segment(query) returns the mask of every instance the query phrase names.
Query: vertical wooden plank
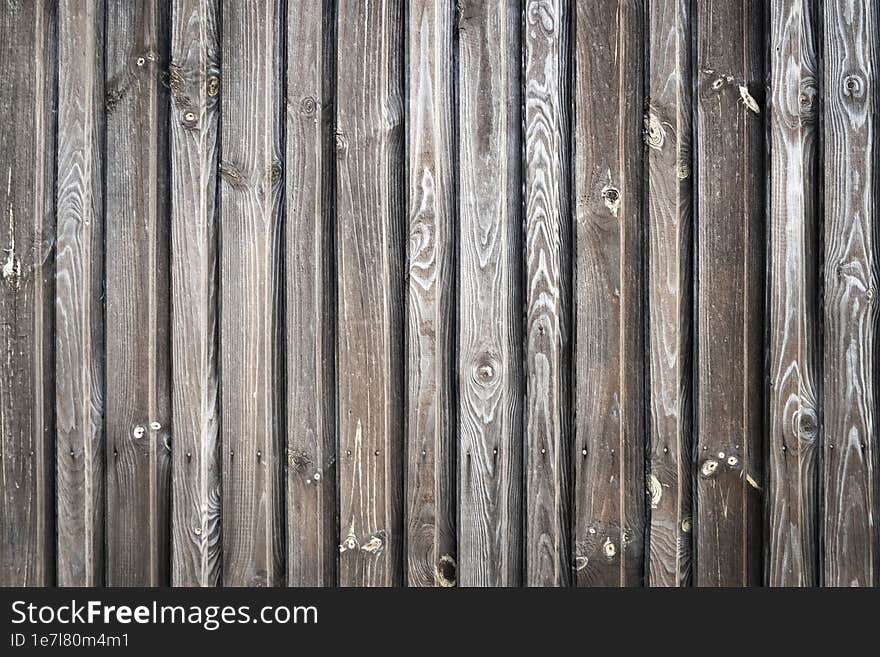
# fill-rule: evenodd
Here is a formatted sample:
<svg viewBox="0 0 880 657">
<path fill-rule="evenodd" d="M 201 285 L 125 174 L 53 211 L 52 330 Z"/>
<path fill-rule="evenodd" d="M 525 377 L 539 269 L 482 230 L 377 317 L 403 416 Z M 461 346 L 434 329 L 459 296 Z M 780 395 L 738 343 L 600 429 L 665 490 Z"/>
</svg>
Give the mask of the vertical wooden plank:
<svg viewBox="0 0 880 657">
<path fill-rule="evenodd" d="M 275 586 L 284 581 L 284 545 L 280 441 L 279 295 L 280 291 L 280 213 L 283 187 L 281 159 L 281 84 L 280 39 L 282 19 L 280 2 L 245 3 L 224 0 L 221 57 L 224 79 L 222 101 L 220 182 L 221 198 L 221 379 L 223 467 L 222 474 L 223 584 L 229 586 Z"/>
<path fill-rule="evenodd" d="M 458 114 L 459 182 L 458 384 L 459 394 L 459 581 L 466 586 L 518 586 L 522 577 L 522 373 L 521 202 L 520 81 L 521 5 L 517 0 L 489 0 L 458 4 Z"/>
<path fill-rule="evenodd" d="M 170 411 L 169 274 L 167 178 L 167 93 L 160 77 L 167 62 L 167 9 L 165 0 L 108 0 L 105 72 L 107 151 L 105 165 L 105 247 L 106 377 L 107 549 L 107 586 L 156 586 L 168 583 L 170 464 Z"/>
<path fill-rule="evenodd" d="M 821 354 L 818 331 L 818 294 L 819 250 L 817 206 L 818 174 L 818 138 L 817 3 L 813 0 L 774 0 L 770 6 L 770 49 L 771 93 L 769 110 L 770 136 L 770 178 L 769 329 L 768 336 L 770 392 L 769 409 L 769 450 L 767 565 L 766 580 L 770 586 L 815 586 L 818 582 L 818 464 Z"/>
<path fill-rule="evenodd" d="M 172 381 L 172 455 L 172 584 L 176 586 L 218 586 L 221 573 L 220 461 L 217 352 L 217 156 L 220 80 L 218 44 L 219 18 L 217 0 L 174 0 L 172 11 L 170 85 L 173 109 L 170 117 L 171 183 L 172 292 L 173 296 L 171 327 L 173 364 Z"/>
<path fill-rule="evenodd" d="M 877 143 L 878 19 L 876 3 L 863 0 L 824 3 L 824 62 L 825 218 L 824 449 L 824 584 L 831 586 L 870 586 L 878 584 L 877 467 L 877 301 L 878 268 L 877 225 Z"/>
<path fill-rule="evenodd" d="M 48 586 L 54 583 L 54 506 L 53 502 L 54 386 L 53 318 L 54 293 L 53 256 L 54 231 L 55 121 L 56 11 L 54 2 L 42 1 L 3 5 L 0 17 L 0 112 L 11 119 L 0 124 L 0 145 L 6 166 L 0 217 L 0 369 L 0 475 L 4 494 L 0 506 L 0 586 Z"/>
<path fill-rule="evenodd" d="M 340 584 L 344 586 L 394 585 L 402 583 L 403 535 L 402 515 L 403 403 L 402 339 L 403 287 L 403 174 L 402 3 L 398 0 L 369 4 L 352 0 L 338 1 L 337 50 L 337 161 L 338 373 L 338 408 L 340 463 Z"/>
<path fill-rule="evenodd" d="M 526 324 L 525 333 L 527 378 L 525 407 L 526 453 L 526 583 L 530 586 L 567 586 L 572 580 L 570 518 L 570 395 L 569 308 L 571 285 L 569 189 L 569 4 L 568 0 L 529 0 L 525 7 L 524 45 L 525 135 L 525 280 Z"/>
<path fill-rule="evenodd" d="M 574 530 L 577 582 L 580 586 L 639 586 L 643 580 L 645 519 L 645 461 L 643 320 L 642 139 L 643 113 L 643 3 L 626 0 L 611 8 L 604 2 L 592 0 L 577 3 L 575 31 L 575 115 L 574 120 L 575 232 L 575 319 L 577 326 L 575 353 L 575 397 L 576 417 L 574 455 L 576 469 Z"/>
<path fill-rule="evenodd" d="M 287 182 L 286 267 L 287 448 L 287 530 L 288 546 L 287 583 L 292 586 L 335 586 L 338 549 L 337 529 L 334 343 L 333 216 L 332 212 L 334 152 L 332 100 L 334 1 L 288 4 L 287 79 Z"/>
<path fill-rule="evenodd" d="M 453 340 L 452 309 L 454 291 L 452 214 L 455 210 L 452 141 L 453 65 L 452 52 L 454 5 L 446 0 L 410 0 L 407 11 L 408 75 L 408 182 L 409 258 L 407 373 L 407 544 L 408 582 L 410 586 L 453 586 L 456 582 L 455 486 L 455 441 L 453 407 Z"/>
<path fill-rule="evenodd" d="M 62 586 L 94 586 L 104 584 L 104 449 L 103 426 L 104 399 L 103 236 L 104 213 L 102 175 L 104 144 L 104 2 L 83 3 L 72 0 L 60 0 L 58 7 L 58 124 L 56 258 L 56 415 L 57 583 Z"/>
<path fill-rule="evenodd" d="M 754 586 L 761 582 L 761 563 L 763 443 L 763 340 L 765 245 L 763 170 L 764 143 L 763 114 L 763 3 L 758 0 L 740 0 L 728 3 L 697 3 L 696 17 L 697 217 L 697 265 L 696 406 L 697 460 L 695 548 L 695 584 L 702 586 Z"/>
<path fill-rule="evenodd" d="M 691 59 L 692 18 L 690 0 L 651 0 L 648 7 L 648 100 L 644 126 L 646 162 L 648 229 L 648 320 L 650 437 L 649 470 L 646 485 L 650 507 L 650 522 L 646 574 L 650 586 L 688 586 L 692 578 L 692 453 L 691 356 L 692 286 L 691 267 L 692 228 Z"/>
</svg>

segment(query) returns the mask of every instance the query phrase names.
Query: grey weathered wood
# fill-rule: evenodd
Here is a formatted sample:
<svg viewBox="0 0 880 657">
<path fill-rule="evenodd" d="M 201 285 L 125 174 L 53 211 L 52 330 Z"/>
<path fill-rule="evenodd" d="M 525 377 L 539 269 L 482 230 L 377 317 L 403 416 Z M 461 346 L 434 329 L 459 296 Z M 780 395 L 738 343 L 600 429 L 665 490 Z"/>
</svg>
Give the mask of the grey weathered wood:
<svg viewBox="0 0 880 657">
<path fill-rule="evenodd" d="M 407 568 L 409 586 L 453 586 L 456 581 L 455 488 L 455 441 L 453 407 L 453 327 L 452 323 L 453 285 L 453 241 L 454 184 L 452 138 L 453 65 L 452 52 L 454 6 L 446 0 L 411 0 L 407 9 L 408 77 L 408 166 L 409 259 L 407 371 Z"/>
<path fill-rule="evenodd" d="M 583 586 L 638 586 L 643 581 L 645 521 L 645 433 L 644 410 L 642 190 L 643 63 L 642 44 L 644 9 L 641 2 L 621 1 L 612 12 L 605 1 L 591 0 L 577 3 L 574 43 L 575 63 L 575 113 L 573 123 L 575 238 L 575 312 L 576 334 L 574 365 L 576 422 L 573 455 L 576 464 L 574 532 L 577 584 Z"/>
<path fill-rule="evenodd" d="M 646 240 L 648 255 L 648 323 L 650 439 L 646 488 L 650 507 L 649 543 L 646 549 L 646 578 L 649 586 L 688 586 L 691 581 L 692 561 L 691 360 L 692 282 L 691 269 L 692 230 L 691 59 L 692 17 L 690 0 L 651 0 L 648 6 L 648 94 L 644 128 L 646 163 L 646 198 L 648 221 Z"/>
<path fill-rule="evenodd" d="M 514 0 L 487 0 L 458 4 L 458 186 L 460 190 L 458 226 L 458 305 L 459 557 L 458 580 L 464 586 L 515 586 L 521 584 L 523 543 L 522 528 L 522 318 L 520 193 L 521 189 L 521 96 L 520 81 L 521 3 Z"/>
<path fill-rule="evenodd" d="M 818 298 L 819 253 L 818 228 L 818 72 L 817 67 L 818 3 L 813 0 L 774 0 L 770 6 L 770 104 L 768 109 L 770 129 L 769 286 L 769 431 L 768 526 L 766 580 L 770 586 L 814 586 L 819 582 L 818 511 L 819 407 L 821 397 Z"/>
<path fill-rule="evenodd" d="M 284 581 L 284 547 L 280 405 L 282 364 L 279 355 L 280 215 L 283 188 L 281 150 L 281 1 L 254 2 L 222 1 L 222 102 L 220 182 L 221 387 L 223 584 L 229 586 L 275 586 Z"/>
<path fill-rule="evenodd" d="M 825 206 L 824 343 L 824 584 L 831 586 L 870 586 L 878 584 L 878 550 L 877 407 L 877 287 L 878 283 L 877 192 L 877 92 L 880 28 L 876 3 L 865 0 L 824 3 L 824 200 Z"/>
<path fill-rule="evenodd" d="M 62 586 L 100 586 L 104 580 L 104 452 L 103 425 L 104 394 L 103 235 L 104 212 L 102 183 L 104 107 L 103 83 L 104 41 L 104 2 L 83 3 L 73 0 L 61 0 L 58 4 L 58 82 L 55 329 L 56 333 L 56 443 L 57 583 Z"/>
<path fill-rule="evenodd" d="M 287 468 L 287 583 L 292 586 L 335 586 L 338 554 L 337 527 L 334 344 L 333 216 L 332 212 L 334 152 L 333 123 L 333 2 L 288 3 L 287 36 L 286 247 Z"/>
<path fill-rule="evenodd" d="M 0 15 L 0 112 L 9 119 L 0 124 L 0 149 L 4 158 L 0 213 L 0 429 L 0 469 L 3 491 L 0 503 L 0 586 L 47 586 L 55 583 L 54 553 L 53 453 L 54 441 L 54 344 L 53 334 L 54 279 L 53 256 L 54 237 L 55 123 L 55 77 L 56 73 L 55 2 L 42 1 L 4 5 Z"/>
<path fill-rule="evenodd" d="M 402 1 L 394 0 L 381 4 L 339 0 L 337 21 L 336 196 L 337 207 L 338 379 L 340 535 L 339 576 L 342 586 L 395 585 L 403 581 L 403 470 L 403 316 L 403 151 L 404 129 Z"/>
<path fill-rule="evenodd" d="M 695 391 L 696 417 L 696 461 L 695 585 L 759 585 L 761 578 L 764 394 L 763 360 L 765 243 L 763 169 L 764 148 L 763 3 L 758 0 L 740 0 L 732 3 L 696 3 L 696 58 L 695 66 L 697 205 L 696 303 L 697 307 Z"/>
<path fill-rule="evenodd" d="M 572 580 L 570 516 L 571 507 L 570 352 L 571 232 L 569 162 L 569 33 L 570 3 L 566 0 L 529 0 L 525 6 L 524 56 L 525 158 L 524 183 L 525 221 L 525 308 L 526 392 L 525 406 L 526 458 L 526 584 L 530 586 L 567 586 Z"/>
<path fill-rule="evenodd" d="M 106 19 L 105 83 L 106 111 L 105 212 L 106 414 L 106 574 L 108 586 L 159 586 L 168 582 L 170 474 L 170 421 L 169 264 L 167 146 L 167 87 L 162 84 L 163 69 L 167 66 L 167 8 L 164 0 L 108 0 Z"/>
<path fill-rule="evenodd" d="M 220 80 L 218 43 L 220 26 L 217 0 L 173 0 L 169 78 L 173 106 L 170 117 L 172 273 L 172 410 L 172 554 L 171 581 L 174 586 L 212 586 L 220 584 L 221 566 L 220 462 L 217 345 L 217 160 Z"/>
</svg>

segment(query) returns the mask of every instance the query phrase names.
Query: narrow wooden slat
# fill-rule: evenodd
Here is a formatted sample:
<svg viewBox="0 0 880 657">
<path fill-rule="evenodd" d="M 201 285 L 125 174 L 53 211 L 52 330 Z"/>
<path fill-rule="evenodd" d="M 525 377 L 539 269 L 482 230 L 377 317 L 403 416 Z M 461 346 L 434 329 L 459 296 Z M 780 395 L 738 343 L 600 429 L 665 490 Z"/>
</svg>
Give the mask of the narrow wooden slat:
<svg viewBox="0 0 880 657">
<path fill-rule="evenodd" d="M 575 214 L 575 394 L 576 422 L 573 455 L 576 467 L 574 532 L 577 584 L 581 586 L 639 586 L 643 580 L 645 519 L 645 443 L 644 408 L 642 191 L 643 60 L 642 45 L 644 10 L 641 2 L 620 1 L 614 11 L 602 0 L 577 2 L 575 30 L 574 202 Z"/>
<path fill-rule="evenodd" d="M 410 586 L 453 586 L 456 581 L 455 490 L 455 455 L 453 403 L 453 344 L 452 307 L 454 291 L 452 230 L 454 206 L 452 131 L 453 72 L 452 45 L 454 12 L 452 3 L 445 0 L 412 0 L 408 7 L 408 164 L 409 260 L 407 372 L 408 378 L 407 409 L 407 544 L 408 582 Z"/>
<path fill-rule="evenodd" d="M 104 403 L 103 234 L 104 214 L 102 181 L 104 113 L 103 75 L 104 49 L 104 0 L 90 3 L 61 0 L 58 4 L 58 74 L 56 273 L 56 442 L 57 583 L 62 586 L 97 586 L 104 582 L 104 454 L 103 421 Z"/>
<path fill-rule="evenodd" d="M 106 21 L 105 90 L 106 95 L 105 228 L 106 397 L 107 541 L 106 569 L 108 586 L 156 586 L 168 583 L 170 471 L 170 418 L 169 267 L 167 171 L 167 87 L 162 84 L 163 67 L 167 65 L 167 8 L 164 0 L 150 0 L 134 3 L 123 0 L 108 0 Z"/>
<path fill-rule="evenodd" d="M 174 411 L 172 421 L 172 580 L 174 586 L 218 586 L 221 573 L 220 462 L 217 351 L 217 156 L 220 80 L 218 44 L 219 20 L 217 0 L 174 0 L 172 11 L 170 85 L 173 109 L 170 117 L 172 272 L 172 402 Z"/>
<path fill-rule="evenodd" d="M 521 3 L 514 0 L 489 0 L 458 4 L 458 126 L 459 244 L 458 298 L 459 510 L 459 582 L 466 586 L 518 586 L 522 578 L 522 383 L 521 197 L 521 102 L 520 79 Z"/>
<path fill-rule="evenodd" d="M 692 564 L 691 357 L 692 286 L 691 268 L 692 226 L 691 57 L 692 17 L 690 0 L 651 0 L 648 7 L 648 102 L 644 125 L 647 189 L 648 319 L 650 439 L 649 470 L 646 487 L 651 511 L 646 574 L 650 586 L 688 586 L 691 581 Z"/>
<path fill-rule="evenodd" d="M 333 1 L 310 3 L 288 3 L 287 80 L 287 123 L 286 326 L 288 399 L 287 406 L 287 530 L 288 546 L 287 581 L 290 586 L 335 586 L 338 549 L 337 524 L 334 358 L 333 223 L 332 205 L 334 152 L 333 125 Z"/>
<path fill-rule="evenodd" d="M 768 555 L 766 578 L 770 586 L 814 586 L 819 582 L 818 511 L 819 405 L 821 400 L 818 301 L 819 250 L 817 204 L 818 177 L 817 164 L 818 138 L 817 3 L 813 0 L 774 0 L 770 6 L 770 50 L 771 92 L 769 114 L 771 147 L 770 173 L 769 331 L 768 335 L 770 394 L 769 406 Z"/>
<path fill-rule="evenodd" d="M 696 462 L 695 584 L 702 586 L 755 586 L 761 582 L 761 557 L 763 462 L 763 339 L 765 247 L 763 169 L 764 144 L 763 61 L 763 3 L 758 0 L 740 0 L 728 3 L 696 3 L 696 48 L 697 242 L 696 409 Z"/>
<path fill-rule="evenodd" d="M 339 0 L 337 21 L 336 198 L 337 203 L 338 377 L 340 536 L 339 578 L 342 586 L 397 585 L 403 581 L 403 480 L 403 324 L 403 148 L 402 1 L 375 3 Z"/>
<path fill-rule="evenodd" d="M 870 586 L 878 584 L 878 548 L 877 342 L 878 241 L 877 224 L 877 115 L 878 55 L 880 32 L 876 3 L 866 0 L 824 3 L 824 142 L 825 240 L 824 295 L 825 324 L 824 341 L 824 584 L 830 586 Z"/>
<path fill-rule="evenodd" d="M 525 334 L 527 378 L 525 408 L 526 452 L 526 583 L 530 586 L 567 586 L 572 580 L 570 516 L 570 354 L 569 347 L 571 218 L 569 212 L 569 48 L 569 2 L 565 0 L 529 0 L 525 7 L 524 57 L 525 155 Z"/>
<path fill-rule="evenodd" d="M 0 485 L 4 491 L 0 505 L 0 586 L 48 586 L 54 584 L 54 508 L 53 499 L 54 391 L 53 311 L 54 303 L 54 271 L 53 267 L 55 151 L 54 132 L 56 45 L 55 37 L 56 3 L 41 0 L 29 3 L 7 4 L 0 13 L 0 112 L 11 119 L 0 124 L 0 150 L 4 155 L 5 175 L 0 216 L 0 437 Z"/>
<path fill-rule="evenodd" d="M 281 159 L 281 77 L 280 44 L 282 21 L 280 0 L 250 3 L 227 0 L 222 2 L 222 101 L 220 183 L 221 388 L 223 584 L 229 586 L 273 586 L 284 582 L 284 546 L 280 419 L 281 371 L 283 364 L 279 362 L 280 212 L 283 185 Z"/>
</svg>

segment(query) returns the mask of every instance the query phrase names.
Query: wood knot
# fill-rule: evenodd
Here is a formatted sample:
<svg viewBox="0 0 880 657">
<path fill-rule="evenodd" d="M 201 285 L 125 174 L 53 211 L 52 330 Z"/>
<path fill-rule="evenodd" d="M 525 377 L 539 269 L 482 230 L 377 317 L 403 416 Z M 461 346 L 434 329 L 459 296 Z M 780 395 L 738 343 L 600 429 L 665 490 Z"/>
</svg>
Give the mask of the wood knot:
<svg viewBox="0 0 880 657">
<path fill-rule="evenodd" d="M 712 477 L 715 473 L 717 469 L 719 464 L 716 460 L 712 459 L 708 459 L 704 461 L 701 467 L 701 473 L 703 477 L 708 478 Z"/>
<path fill-rule="evenodd" d="M 190 129 L 195 129 L 197 126 L 197 116 L 194 111 L 188 109 L 181 112 L 181 123 L 185 128 Z"/>
<path fill-rule="evenodd" d="M 843 96 L 857 100 L 861 100 L 865 95 L 866 87 L 865 80 L 858 74 L 853 73 L 844 77 L 843 82 Z"/>
<path fill-rule="evenodd" d="M 477 359 L 474 365 L 473 379 L 477 384 L 485 386 L 489 385 L 495 381 L 497 377 L 497 363 L 488 355 L 483 355 Z"/>
<path fill-rule="evenodd" d="M 218 76 L 210 76 L 207 81 L 207 92 L 208 96 L 213 98 L 217 96 L 219 92 L 220 82 Z"/>
<path fill-rule="evenodd" d="M 456 561 L 452 556 L 447 554 L 440 557 L 435 570 L 435 576 L 437 584 L 442 587 L 454 587 L 456 584 Z"/>
<path fill-rule="evenodd" d="M 338 131 L 335 134 L 335 148 L 337 157 L 341 158 L 344 157 L 348 147 L 347 141 L 344 134 Z"/>
<path fill-rule="evenodd" d="M 317 103 L 314 97 L 308 96 L 303 98 L 300 104 L 300 111 L 302 115 L 308 118 L 311 118 L 315 116 L 317 109 Z"/>
<path fill-rule="evenodd" d="M 222 178 L 235 188 L 240 187 L 244 185 L 244 179 L 237 167 L 229 163 L 220 163 L 219 167 L 219 171 Z"/>
</svg>

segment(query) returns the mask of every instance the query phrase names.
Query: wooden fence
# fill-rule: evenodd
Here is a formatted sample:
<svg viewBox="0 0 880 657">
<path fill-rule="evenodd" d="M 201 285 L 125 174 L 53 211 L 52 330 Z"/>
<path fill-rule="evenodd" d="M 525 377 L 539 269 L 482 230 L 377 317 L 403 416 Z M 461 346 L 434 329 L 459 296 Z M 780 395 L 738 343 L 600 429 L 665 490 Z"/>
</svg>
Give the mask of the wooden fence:
<svg viewBox="0 0 880 657">
<path fill-rule="evenodd" d="M 611 585 L 876 585 L 880 579 L 877 308 L 880 7 L 872 0 L 285 0 L 7 0 L 0 9 L 0 266 L 1 583 L 7 585 Z"/>
</svg>

